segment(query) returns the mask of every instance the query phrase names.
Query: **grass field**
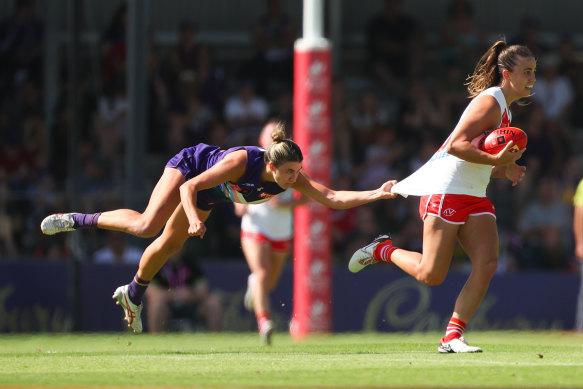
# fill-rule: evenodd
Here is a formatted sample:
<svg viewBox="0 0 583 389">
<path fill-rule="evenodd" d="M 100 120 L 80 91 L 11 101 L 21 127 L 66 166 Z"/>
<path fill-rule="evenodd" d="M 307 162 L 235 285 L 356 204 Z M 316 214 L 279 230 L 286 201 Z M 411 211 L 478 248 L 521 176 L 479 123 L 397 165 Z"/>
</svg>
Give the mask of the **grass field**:
<svg viewBox="0 0 583 389">
<path fill-rule="evenodd" d="M 272 347 L 261 347 L 255 333 L 137 335 L 127 334 L 60 334 L 0 335 L 0 388 L 20 386 L 65 387 L 130 387 L 153 388 L 192 387 L 230 388 L 247 387 L 279 388 L 286 387 L 369 388 L 392 387 L 414 388 L 427 387 L 458 388 L 498 387 L 549 388 L 583 387 L 583 334 L 552 332 L 473 332 L 468 334 L 469 340 L 485 350 L 480 354 L 438 354 L 436 345 L 441 333 L 389 334 L 338 334 L 327 336 L 314 336 L 296 343 L 287 334 L 276 334 Z"/>
</svg>

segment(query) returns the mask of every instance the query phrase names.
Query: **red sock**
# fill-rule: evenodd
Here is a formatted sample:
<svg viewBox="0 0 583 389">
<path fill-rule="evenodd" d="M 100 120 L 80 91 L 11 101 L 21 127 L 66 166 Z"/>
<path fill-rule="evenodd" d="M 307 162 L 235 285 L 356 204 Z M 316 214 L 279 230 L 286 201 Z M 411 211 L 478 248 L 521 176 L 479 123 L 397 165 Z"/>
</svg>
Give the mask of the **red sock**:
<svg viewBox="0 0 583 389">
<path fill-rule="evenodd" d="M 386 241 L 379 243 L 375 249 L 373 253 L 373 257 L 377 260 L 387 262 L 391 262 L 391 256 L 393 252 L 398 248 L 393 245 L 392 240 L 386 240 Z"/>
<path fill-rule="evenodd" d="M 269 321 L 269 313 L 267 312 L 262 312 L 256 315 L 258 325 L 258 329 L 260 329 L 264 322 Z"/>
<path fill-rule="evenodd" d="M 442 341 L 446 343 L 454 339 L 462 337 L 464 331 L 466 327 L 466 323 L 465 323 L 459 319 L 452 316 L 446 329 L 445 335 Z"/>
</svg>

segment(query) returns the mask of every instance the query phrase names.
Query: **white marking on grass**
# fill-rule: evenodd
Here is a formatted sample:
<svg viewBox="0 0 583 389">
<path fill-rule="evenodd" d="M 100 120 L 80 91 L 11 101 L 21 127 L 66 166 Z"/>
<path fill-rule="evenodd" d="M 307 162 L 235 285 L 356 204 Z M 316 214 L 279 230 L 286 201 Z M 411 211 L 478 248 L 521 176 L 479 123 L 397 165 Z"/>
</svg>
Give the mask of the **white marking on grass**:
<svg viewBox="0 0 583 389">
<path fill-rule="evenodd" d="M 435 359 L 427 358 L 394 358 L 375 354 L 375 361 L 390 362 L 421 363 L 427 364 L 448 365 L 454 363 L 465 363 L 479 365 L 524 366 L 535 366 L 539 367 L 552 366 L 583 366 L 583 362 L 578 363 L 574 362 L 549 362 L 542 360 L 538 362 L 496 361 L 479 359 L 480 354 L 476 354 L 476 359 L 459 359 L 454 356 L 440 355 L 436 355 Z M 134 359 L 151 358 L 159 358 L 173 360 L 182 360 L 187 361 L 198 360 L 227 359 L 231 360 L 243 357 L 245 361 L 271 361 L 271 362 L 295 360 L 298 354 L 286 356 L 264 355 L 259 355 L 256 353 L 219 353 L 215 354 L 165 355 L 158 354 L 120 355 L 121 357 Z M 302 358 L 308 357 L 310 361 L 331 361 L 338 362 L 345 361 L 356 362 L 361 361 L 366 362 L 370 360 L 370 355 L 366 354 L 348 354 L 345 358 L 336 356 L 324 357 L 301 353 Z M 357 357 L 362 355 L 362 359 Z"/>
</svg>

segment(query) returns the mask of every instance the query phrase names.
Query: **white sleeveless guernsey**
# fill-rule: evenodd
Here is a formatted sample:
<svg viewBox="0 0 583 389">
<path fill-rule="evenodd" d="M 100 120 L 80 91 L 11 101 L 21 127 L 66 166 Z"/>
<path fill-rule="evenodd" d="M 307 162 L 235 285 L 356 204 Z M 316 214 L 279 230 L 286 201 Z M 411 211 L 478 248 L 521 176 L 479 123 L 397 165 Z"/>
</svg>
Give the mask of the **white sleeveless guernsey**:
<svg viewBox="0 0 583 389">
<path fill-rule="evenodd" d="M 392 187 L 391 192 L 399 194 L 405 197 L 409 195 L 421 196 L 433 194 L 456 194 L 485 197 L 493 166 L 482 164 L 472 163 L 449 154 L 445 150 L 451 138 L 451 134 L 431 158 L 420 168 L 409 176 Z M 469 108 L 480 96 L 487 95 L 494 97 L 500 106 L 501 118 L 497 128 L 508 127 L 511 121 L 511 113 L 507 105 L 505 97 L 500 87 L 492 87 L 483 91 L 471 101 L 464 111 L 460 119 L 462 121 Z"/>
<path fill-rule="evenodd" d="M 290 207 L 275 207 L 267 202 L 259 204 L 249 204 L 247 212 L 242 216 L 241 229 L 246 232 L 262 234 L 271 240 L 279 241 L 292 239 L 293 233 L 293 209 Z M 288 189 L 277 196 L 284 202 L 293 200 L 293 189 Z"/>
</svg>

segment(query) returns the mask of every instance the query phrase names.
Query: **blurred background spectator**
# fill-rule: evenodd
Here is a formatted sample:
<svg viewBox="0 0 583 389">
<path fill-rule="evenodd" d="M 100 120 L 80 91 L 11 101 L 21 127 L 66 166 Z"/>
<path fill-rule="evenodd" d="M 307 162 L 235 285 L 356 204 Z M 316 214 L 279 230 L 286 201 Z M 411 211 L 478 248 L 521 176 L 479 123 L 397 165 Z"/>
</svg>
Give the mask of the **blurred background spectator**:
<svg viewBox="0 0 583 389">
<path fill-rule="evenodd" d="M 148 287 L 146 294 L 146 312 L 149 332 L 156 333 L 174 330 L 191 330 L 201 326 L 208 331 L 220 331 L 222 327 L 222 308 L 220 298 L 209 291 L 209 286 L 205 278 L 204 273 L 195 256 L 183 249 L 170 257 L 168 261 L 157 274 Z"/>
<path fill-rule="evenodd" d="M 33 80 L 38 83 L 42 80 L 43 52 L 43 26 L 37 12 L 35 0 L 17 0 L 14 4 L 14 12 L 10 15 L 6 15 L 0 18 L 0 97 L 5 98 L 17 92 L 25 80 Z"/>
<path fill-rule="evenodd" d="M 518 228 L 523 244 L 519 252 L 519 266 L 523 269 L 567 269 L 570 247 L 569 231 L 572 225 L 568 207 L 564 204 L 560 195 L 558 179 L 552 175 L 541 178 L 537 188 L 536 197 L 529 201 L 519 217 Z"/>
<path fill-rule="evenodd" d="M 129 238 L 127 234 L 116 231 L 106 231 L 107 238 L 106 239 L 107 245 L 104 247 L 97 250 L 93 255 L 93 262 L 101 264 L 135 264 L 139 263 L 143 250 L 140 248 L 132 245 L 128 242 Z"/>
<path fill-rule="evenodd" d="M 366 26 L 366 39 L 368 59 L 368 73 L 376 80 L 380 81 L 390 94 L 397 98 L 402 98 L 406 94 L 409 78 L 421 70 L 420 58 L 423 53 L 423 36 L 419 26 L 415 19 L 403 10 L 403 0 L 383 0 L 382 9 L 370 18 Z"/>
<path fill-rule="evenodd" d="M 293 48 L 294 42 L 297 37 L 296 23 L 284 10 L 282 0 L 265 0 L 265 13 L 254 23 L 251 33 L 252 42 L 255 53 L 252 59 L 243 65 L 241 72 L 242 77 L 253 79 L 259 93 L 272 98 L 276 88 L 283 86 L 288 88 L 292 88 L 293 72 Z"/>
</svg>

